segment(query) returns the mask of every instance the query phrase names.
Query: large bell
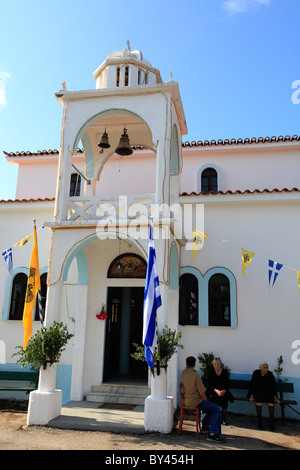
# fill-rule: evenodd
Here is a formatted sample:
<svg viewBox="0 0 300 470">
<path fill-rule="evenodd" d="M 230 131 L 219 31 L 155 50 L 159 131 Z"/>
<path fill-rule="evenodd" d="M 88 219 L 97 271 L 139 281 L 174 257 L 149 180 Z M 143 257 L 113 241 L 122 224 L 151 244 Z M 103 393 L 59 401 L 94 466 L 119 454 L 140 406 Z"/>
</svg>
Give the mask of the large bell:
<svg viewBox="0 0 300 470">
<path fill-rule="evenodd" d="M 115 151 L 118 155 L 124 156 L 131 155 L 133 152 L 130 145 L 129 138 L 127 133 L 127 129 L 124 128 L 124 130 L 119 142 L 119 144 Z"/>
<path fill-rule="evenodd" d="M 110 148 L 110 145 L 108 139 L 108 134 L 106 132 L 106 128 L 105 130 L 98 145 L 100 148 L 105 149 Z"/>
</svg>

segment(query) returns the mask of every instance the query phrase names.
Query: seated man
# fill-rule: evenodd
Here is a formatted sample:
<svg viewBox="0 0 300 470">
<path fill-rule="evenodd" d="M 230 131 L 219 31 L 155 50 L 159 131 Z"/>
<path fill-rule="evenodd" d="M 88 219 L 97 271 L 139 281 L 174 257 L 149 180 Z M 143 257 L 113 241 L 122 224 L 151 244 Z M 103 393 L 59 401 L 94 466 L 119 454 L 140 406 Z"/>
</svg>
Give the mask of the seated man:
<svg viewBox="0 0 300 470">
<path fill-rule="evenodd" d="M 181 375 L 180 381 L 182 385 L 183 401 L 184 406 L 193 408 L 198 407 L 205 415 L 205 425 L 210 427 L 210 432 L 207 439 L 214 442 L 224 442 L 224 439 L 220 436 L 221 432 L 221 419 L 220 408 L 216 405 L 208 401 L 205 392 L 205 388 L 200 376 L 195 369 L 196 360 L 192 355 L 186 359 L 186 366 Z"/>
</svg>

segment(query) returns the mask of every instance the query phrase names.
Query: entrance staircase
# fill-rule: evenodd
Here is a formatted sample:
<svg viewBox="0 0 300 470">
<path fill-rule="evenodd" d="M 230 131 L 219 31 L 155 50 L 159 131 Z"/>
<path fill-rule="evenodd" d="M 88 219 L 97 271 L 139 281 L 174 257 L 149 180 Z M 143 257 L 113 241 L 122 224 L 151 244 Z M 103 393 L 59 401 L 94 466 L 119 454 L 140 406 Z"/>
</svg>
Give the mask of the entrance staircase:
<svg viewBox="0 0 300 470">
<path fill-rule="evenodd" d="M 88 393 L 86 397 L 86 401 L 106 403 L 132 404 L 133 405 L 144 405 L 146 396 L 150 395 L 150 388 L 146 385 L 122 384 L 104 383 L 103 384 L 91 387 L 91 392 Z"/>
</svg>

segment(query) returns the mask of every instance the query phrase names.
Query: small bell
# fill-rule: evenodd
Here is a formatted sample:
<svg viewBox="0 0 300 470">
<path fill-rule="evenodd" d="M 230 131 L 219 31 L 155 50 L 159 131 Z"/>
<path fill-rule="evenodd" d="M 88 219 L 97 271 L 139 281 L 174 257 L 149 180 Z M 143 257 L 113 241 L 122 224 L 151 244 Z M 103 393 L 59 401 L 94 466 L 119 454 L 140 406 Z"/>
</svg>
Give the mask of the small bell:
<svg viewBox="0 0 300 470">
<path fill-rule="evenodd" d="M 106 132 L 106 128 L 105 130 L 98 145 L 100 148 L 105 149 L 110 148 L 110 145 L 108 139 L 108 134 Z"/>
<path fill-rule="evenodd" d="M 124 156 L 131 155 L 133 152 L 130 146 L 129 138 L 127 133 L 127 129 L 124 128 L 124 130 L 119 142 L 119 144 L 115 151 L 118 155 Z"/>
</svg>

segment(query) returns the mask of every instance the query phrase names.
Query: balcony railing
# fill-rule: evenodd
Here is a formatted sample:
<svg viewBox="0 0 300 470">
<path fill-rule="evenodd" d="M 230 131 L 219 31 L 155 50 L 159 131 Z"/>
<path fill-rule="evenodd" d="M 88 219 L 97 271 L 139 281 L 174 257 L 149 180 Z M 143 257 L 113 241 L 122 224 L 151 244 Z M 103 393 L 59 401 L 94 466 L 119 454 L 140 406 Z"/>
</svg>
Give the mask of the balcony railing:
<svg viewBox="0 0 300 470">
<path fill-rule="evenodd" d="M 100 220 L 104 222 L 113 219 L 119 222 L 125 222 L 131 219 L 134 219 L 144 215 L 148 217 L 150 215 L 151 207 L 155 200 L 154 194 L 147 194 L 143 195 L 127 195 L 125 196 L 99 195 L 76 197 L 69 197 L 68 202 L 68 210 L 66 222 L 71 225 L 98 223 Z"/>
</svg>

